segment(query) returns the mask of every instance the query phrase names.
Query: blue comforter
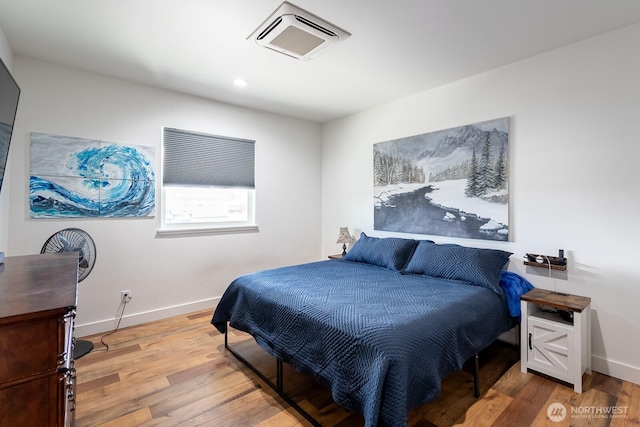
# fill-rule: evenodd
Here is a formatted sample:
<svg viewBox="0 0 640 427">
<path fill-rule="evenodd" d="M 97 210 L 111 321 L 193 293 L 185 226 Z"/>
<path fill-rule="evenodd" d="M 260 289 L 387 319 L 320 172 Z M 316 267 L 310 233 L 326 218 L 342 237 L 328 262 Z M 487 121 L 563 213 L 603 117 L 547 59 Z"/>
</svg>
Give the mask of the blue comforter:
<svg viewBox="0 0 640 427">
<path fill-rule="evenodd" d="M 312 374 L 319 382 L 328 386 L 336 403 L 347 409 L 362 412 L 367 426 L 406 426 L 408 411 L 438 397 L 441 381 L 446 375 L 460 370 L 465 361 L 494 341 L 500 334 L 513 326 L 505 297 L 485 288 L 465 282 L 402 274 L 368 264 L 343 261 L 324 261 L 263 271 L 242 276 L 230 284 L 217 307 L 211 322 L 222 333 L 228 320 L 233 327 L 250 333 L 263 348 L 299 371 Z"/>
</svg>

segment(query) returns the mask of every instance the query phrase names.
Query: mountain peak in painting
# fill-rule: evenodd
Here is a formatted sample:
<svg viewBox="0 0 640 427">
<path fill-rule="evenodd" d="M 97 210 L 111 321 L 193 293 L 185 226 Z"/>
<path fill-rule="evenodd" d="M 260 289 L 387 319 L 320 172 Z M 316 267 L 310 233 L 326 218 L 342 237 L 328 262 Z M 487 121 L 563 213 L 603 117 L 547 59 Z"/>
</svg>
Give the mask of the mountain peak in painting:
<svg viewBox="0 0 640 427">
<path fill-rule="evenodd" d="M 487 140 L 490 142 L 490 151 L 493 156 L 497 155 L 501 149 L 506 149 L 508 141 L 508 134 L 495 128 L 488 131 L 482 130 L 474 125 L 467 125 L 459 128 L 451 135 L 443 134 L 448 131 L 443 131 L 441 138 L 434 138 L 433 147 L 427 147 L 418 157 L 419 159 L 432 158 L 438 158 L 441 166 L 449 162 L 444 159 L 457 152 L 453 161 L 457 162 L 460 157 L 470 158 L 474 150 L 478 156 Z"/>
</svg>

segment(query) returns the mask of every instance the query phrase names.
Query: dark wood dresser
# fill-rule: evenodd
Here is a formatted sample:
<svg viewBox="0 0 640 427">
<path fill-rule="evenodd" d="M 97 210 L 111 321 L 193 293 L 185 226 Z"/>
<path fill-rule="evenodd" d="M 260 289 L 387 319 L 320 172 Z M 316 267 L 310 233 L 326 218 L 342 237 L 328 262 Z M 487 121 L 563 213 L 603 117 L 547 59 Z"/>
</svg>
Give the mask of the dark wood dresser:
<svg viewBox="0 0 640 427">
<path fill-rule="evenodd" d="M 0 427 L 33 426 L 43 427 L 56 426 L 74 426 L 75 392 L 75 371 L 73 357 L 73 331 L 77 293 L 78 252 L 8 257 L 0 265 Z"/>
</svg>

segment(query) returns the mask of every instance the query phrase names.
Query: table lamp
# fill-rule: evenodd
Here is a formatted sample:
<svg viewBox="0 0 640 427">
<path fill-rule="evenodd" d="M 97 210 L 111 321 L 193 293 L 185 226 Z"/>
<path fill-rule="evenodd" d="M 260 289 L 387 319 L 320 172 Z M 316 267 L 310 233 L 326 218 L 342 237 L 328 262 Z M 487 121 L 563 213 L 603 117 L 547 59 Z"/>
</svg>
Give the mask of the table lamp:
<svg viewBox="0 0 640 427">
<path fill-rule="evenodd" d="M 340 227 L 339 237 L 338 238 L 336 243 L 341 243 L 343 244 L 342 249 L 343 249 L 342 256 L 346 255 L 346 253 L 347 243 L 351 244 L 355 242 L 355 238 L 351 236 L 349 232 L 348 227 Z"/>
</svg>

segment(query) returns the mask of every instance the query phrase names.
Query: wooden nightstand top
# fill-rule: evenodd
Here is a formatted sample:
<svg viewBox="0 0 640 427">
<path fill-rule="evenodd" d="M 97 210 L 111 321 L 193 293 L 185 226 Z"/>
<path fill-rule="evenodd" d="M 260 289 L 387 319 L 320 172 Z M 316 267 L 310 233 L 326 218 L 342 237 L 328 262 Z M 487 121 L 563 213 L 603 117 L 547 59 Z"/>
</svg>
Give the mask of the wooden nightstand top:
<svg viewBox="0 0 640 427">
<path fill-rule="evenodd" d="M 331 259 L 340 259 L 344 256 L 341 254 L 336 254 L 334 255 L 329 255 L 328 258 Z"/>
<path fill-rule="evenodd" d="M 564 310 L 575 312 L 581 312 L 591 303 L 591 298 L 575 295 L 562 293 L 535 288 L 521 296 L 521 300 L 554 308 Z"/>
</svg>

